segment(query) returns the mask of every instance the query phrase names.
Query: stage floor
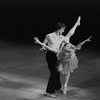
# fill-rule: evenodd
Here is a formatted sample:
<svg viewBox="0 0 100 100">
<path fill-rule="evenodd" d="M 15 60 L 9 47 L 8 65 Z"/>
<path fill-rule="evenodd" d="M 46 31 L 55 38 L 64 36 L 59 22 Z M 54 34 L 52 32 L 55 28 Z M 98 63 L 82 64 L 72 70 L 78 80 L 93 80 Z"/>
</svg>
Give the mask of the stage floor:
<svg viewBox="0 0 100 100">
<path fill-rule="evenodd" d="M 45 93 L 45 89 L 47 84 L 47 81 L 49 76 L 49 72 L 45 59 L 45 53 L 47 52 L 43 51 L 44 52 L 39 51 L 40 46 L 33 45 L 26 45 L 12 44 L 4 42 L 1 42 L 0 45 L 0 100 L 100 100 L 100 56 L 99 52 L 95 52 L 91 50 L 88 48 L 83 47 L 82 50 L 81 50 L 77 52 L 77 56 L 79 60 L 79 68 L 74 71 L 75 72 L 71 74 L 68 85 L 68 92 L 66 95 L 62 94 L 57 94 L 57 98 L 56 99 L 47 97 L 44 97 L 43 94 Z M 64 80 L 64 76 L 62 74 L 61 77 L 61 81 L 63 85 Z"/>
</svg>

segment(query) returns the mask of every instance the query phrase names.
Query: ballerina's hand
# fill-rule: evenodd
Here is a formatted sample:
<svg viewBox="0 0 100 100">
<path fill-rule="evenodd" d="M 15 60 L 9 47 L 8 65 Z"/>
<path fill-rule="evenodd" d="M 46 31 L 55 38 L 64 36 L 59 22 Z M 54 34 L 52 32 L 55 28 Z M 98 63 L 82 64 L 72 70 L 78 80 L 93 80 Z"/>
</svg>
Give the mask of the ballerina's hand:
<svg viewBox="0 0 100 100">
<path fill-rule="evenodd" d="M 86 40 L 89 42 L 91 42 L 90 38 L 93 36 L 91 36 Z"/>
</svg>

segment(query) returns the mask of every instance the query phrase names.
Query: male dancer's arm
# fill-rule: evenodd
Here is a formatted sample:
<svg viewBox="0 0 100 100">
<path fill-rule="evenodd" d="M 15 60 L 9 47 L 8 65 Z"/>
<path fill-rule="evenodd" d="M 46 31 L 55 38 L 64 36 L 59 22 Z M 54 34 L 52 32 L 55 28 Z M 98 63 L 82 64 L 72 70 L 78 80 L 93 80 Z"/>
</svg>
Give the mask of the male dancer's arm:
<svg viewBox="0 0 100 100">
<path fill-rule="evenodd" d="M 43 42 L 43 44 L 45 44 L 46 45 L 48 41 L 49 35 L 47 34 Z M 40 48 L 40 51 L 46 50 L 46 49 L 42 44 L 42 48 Z M 41 41 L 41 43 L 42 43 L 42 42 Z"/>
<path fill-rule="evenodd" d="M 45 44 L 39 41 L 40 40 L 36 37 L 34 37 L 35 42 L 34 40 L 34 42 L 39 44 L 49 50 L 53 52 L 57 53 L 57 50 L 55 50 L 51 48 Z"/>
</svg>

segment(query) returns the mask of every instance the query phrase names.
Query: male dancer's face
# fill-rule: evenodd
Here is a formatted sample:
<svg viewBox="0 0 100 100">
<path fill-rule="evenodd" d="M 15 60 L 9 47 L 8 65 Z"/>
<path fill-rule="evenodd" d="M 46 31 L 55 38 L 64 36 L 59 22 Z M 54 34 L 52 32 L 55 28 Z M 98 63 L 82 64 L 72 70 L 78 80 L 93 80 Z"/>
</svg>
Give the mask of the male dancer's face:
<svg viewBox="0 0 100 100">
<path fill-rule="evenodd" d="M 65 28 L 61 28 L 59 31 L 59 35 L 63 35 L 62 34 L 65 30 Z"/>
</svg>

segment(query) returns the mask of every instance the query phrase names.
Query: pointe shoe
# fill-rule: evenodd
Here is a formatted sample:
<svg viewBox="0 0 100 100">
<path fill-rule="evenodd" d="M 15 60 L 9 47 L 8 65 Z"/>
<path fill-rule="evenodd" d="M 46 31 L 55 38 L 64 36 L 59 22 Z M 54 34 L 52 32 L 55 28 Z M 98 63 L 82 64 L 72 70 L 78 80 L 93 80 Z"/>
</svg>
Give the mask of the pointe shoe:
<svg viewBox="0 0 100 100">
<path fill-rule="evenodd" d="M 63 90 L 61 89 L 59 90 L 57 90 L 56 93 L 58 93 L 63 94 Z"/>
<path fill-rule="evenodd" d="M 67 87 L 64 87 L 63 90 L 63 94 L 66 94 L 67 92 Z"/>
<path fill-rule="evenodd" d="M 77 21 L 77 25 L 81 25 L 80 24 L 81 17 L 79 16 Z"/>
</svg>

